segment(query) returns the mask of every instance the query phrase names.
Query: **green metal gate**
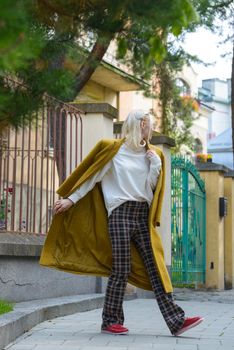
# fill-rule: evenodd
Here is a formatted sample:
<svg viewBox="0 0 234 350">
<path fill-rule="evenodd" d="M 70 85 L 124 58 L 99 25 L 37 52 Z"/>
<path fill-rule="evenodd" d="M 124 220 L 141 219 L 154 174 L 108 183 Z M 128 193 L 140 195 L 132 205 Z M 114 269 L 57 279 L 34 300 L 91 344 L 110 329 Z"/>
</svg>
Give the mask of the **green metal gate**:
<svg viewBox="0 0 234 350">
<path fill-rule="evenodd" d="M 205 283 L 206 257 L 206 197 L 204 181 L 201 178 L 195 166 L 190 160 L 183 157 L 179 157 L 173 156 L 171 164 L 171 192 L 171 211 L 172 253 L 172 282 L 174 286 L 190 286 L 196 287 Z"/>
</svg>

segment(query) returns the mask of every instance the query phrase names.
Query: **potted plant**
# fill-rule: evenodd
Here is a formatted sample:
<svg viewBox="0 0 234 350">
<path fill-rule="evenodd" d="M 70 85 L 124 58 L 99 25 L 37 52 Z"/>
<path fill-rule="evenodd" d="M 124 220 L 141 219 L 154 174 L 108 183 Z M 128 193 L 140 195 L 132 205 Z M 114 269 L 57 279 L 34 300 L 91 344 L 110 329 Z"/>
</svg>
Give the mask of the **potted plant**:
<svg viewBox="0 0 234 350">
<path fill-rule="evenodd" d="M 205 163 L 206 161 L 206 155 L 201 153 L 198 153 L 196 156 L 196 161 L 198 162 Z"/>
<path fill-rule="evenodd" d="M 207 154 L 207 162 L 212 162 L 212 154 Z"/>
</svg>

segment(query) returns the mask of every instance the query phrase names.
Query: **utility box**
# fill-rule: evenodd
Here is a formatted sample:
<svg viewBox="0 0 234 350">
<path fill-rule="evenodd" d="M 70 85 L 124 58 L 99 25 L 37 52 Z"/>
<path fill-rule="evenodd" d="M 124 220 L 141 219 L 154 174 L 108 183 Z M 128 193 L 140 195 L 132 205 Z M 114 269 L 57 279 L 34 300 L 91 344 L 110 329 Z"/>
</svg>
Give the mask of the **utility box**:
<svg viewBox="0 0 234 350">
<path fill-rule="evenodd" d="M 227 216 L 227 206 L 228 202 L 226 197 L 220 197 L 219 200 L 219 215 L 220 217 L 224 217 Z"/>
</svg>

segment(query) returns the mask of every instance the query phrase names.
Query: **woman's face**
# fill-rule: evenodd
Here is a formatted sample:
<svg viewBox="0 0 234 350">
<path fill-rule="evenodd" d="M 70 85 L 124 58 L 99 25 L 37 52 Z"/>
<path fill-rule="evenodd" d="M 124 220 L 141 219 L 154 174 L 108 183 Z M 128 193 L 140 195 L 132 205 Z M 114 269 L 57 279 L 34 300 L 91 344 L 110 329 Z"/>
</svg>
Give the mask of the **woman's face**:
<svg viewBox="0 0 234 350">
<path fill-rule="evenodd" d="M 140 126 L 141 128 L 141 132 L 142 138 L 148 140 L 151 136 L 152 132 L 152 128 L 151 123 L 149 118 L 144 118 L 141 122 Z"/>
</svg>

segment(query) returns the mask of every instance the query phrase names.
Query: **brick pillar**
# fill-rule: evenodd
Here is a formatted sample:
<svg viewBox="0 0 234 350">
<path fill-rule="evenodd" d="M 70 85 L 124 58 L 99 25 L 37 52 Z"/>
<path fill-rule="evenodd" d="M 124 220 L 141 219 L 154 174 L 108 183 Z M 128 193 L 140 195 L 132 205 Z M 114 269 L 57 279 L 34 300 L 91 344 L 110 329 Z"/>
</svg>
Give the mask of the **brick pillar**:
<svg viewBox="0 0 234 350">
<path fill-rule="evenodd" d="M 232 289 L 234 286 L 234 173 L 230 172 L 224 175 L 224 194 L 228 201 L 227 215 L 224 220 L 224 232 L 225 230 L 224 239 L 224 279 L 225 289 Z"/>
<path fill-rule="evenodd" d="M 81 103 L 79 104 L 75 104 L 79 109 L 85 112 L 85 114 L 82 118 L 83 122 L 83 159 L 87 155 L 100 139 L 107 138 L 113 138 L 113 119 L 118 117 L 118 110 L 112 106 L 107 103 Z"/>
<path fill-rule="evenodd" d="M 196 163 L 201 176 L 205 182 L 206 194 L 206 287 L 208 288 L 222 290 L 224 289 L 224 239 L 225 235 L 224 228 L 224 218 L 219 216 L 219 198 L 225 196 L 224 187 L 224 175 L 229 170 L 225 166 L 214 163 Z"/>
</svg>

